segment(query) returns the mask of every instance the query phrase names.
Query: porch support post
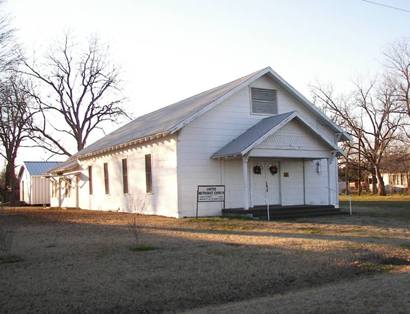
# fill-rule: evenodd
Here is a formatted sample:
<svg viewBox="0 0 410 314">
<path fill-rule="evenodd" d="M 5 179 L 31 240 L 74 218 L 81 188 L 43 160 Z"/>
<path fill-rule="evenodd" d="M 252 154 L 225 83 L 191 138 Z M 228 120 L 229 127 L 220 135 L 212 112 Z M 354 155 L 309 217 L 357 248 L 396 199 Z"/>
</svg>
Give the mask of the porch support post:
<svg viewBox="0 0 410 314">
<path fill-rule="evenodd" d="M 332 151 L 332 155 L 331 157 L 327 159 L 328 178 L 329 194 L 329 206 L 332 202 L 332 195 L 335 195 L 335 207 L 339 208 L 338 199 L 339 194 L 338 190 L 339 188 L 338 177 L 338 170 L 336 166 L 335 168 L 333 164 L 335 161 L 337 165 L 337 159 L 334 153 Z M 334 188 L 331 188 L 332 182 L 330 179 L 330 172 L 331 170 L 336 172 L 333 173 L 335 177 L 333 183 L 334 181 L 335 185 Z"/>
<path fill-rule="evenodd" d="M 306 176 L 305 163 L 305 159 L 302 159 L 303 169 L 303 204 L 306 205 Z"/>
<path fill-rule="evenodd" d="M 61 197 L 62 199 L 61 186 L 61 179 L 62 178 L 58 177 L 58 204 L 60 208 L 62 205 L 62 201 Z"/>
<path fill-rule="evenodd" d="M 330 171 L 330 164 L 331 158 L 327 158 L 327 173 L 328 189 L 328 203 L 330 206 L 331 202 L 331 192 L 332 194 L 331 188 Z"/>
<path fill-rule="evenodd" d="M 250 192 L 249 185 L 249 178 L 248 161 L 249 157 L 247 156 L 243 156 L 242 161 L 243 178 L 244 182 L 244 209 L 247 210 L 249 209 L 249 202 L 250 204 L 249 195 L 249 190 Z"/>
</svg>

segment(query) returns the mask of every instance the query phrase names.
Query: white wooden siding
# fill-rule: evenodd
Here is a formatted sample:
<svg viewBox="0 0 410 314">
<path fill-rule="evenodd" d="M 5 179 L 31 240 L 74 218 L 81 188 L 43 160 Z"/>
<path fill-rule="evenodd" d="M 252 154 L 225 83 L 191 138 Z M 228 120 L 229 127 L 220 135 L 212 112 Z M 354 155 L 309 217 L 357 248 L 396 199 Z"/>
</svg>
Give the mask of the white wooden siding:
<svg viewBox="0 0 410 314">
<path fill-rule="evenodd" d="M 226 207 L 242 207 L 244 184 L 242 174 L 242 161 L 225 161 L 223 168 L 220 161 L 210 159 L 212 154 L 245 131 L 265 116 L 255 115 L 250 115 L 250 102 L 249 89 L 245 88 L 199 118 L 195 120 L 181 130 L 178 139 L 178 183 L 180 190 L 180 216 L 191 216 L 195 213 L 196 201 L 196 189 L 199 184 L 226 184 Z M 221 214 L 222 204 L 216 203 L 203 204 L 199 213 L 205 216 Z"/>
<path fill-rule="evenodd" d="M 258 156 L 286 157 L 325 158 L 330 157 L 330 151 L 328 145 L 321 139 L 298 120 L 294 119 L 274 134 L 255 147 L 250 154 L 250 156 L 260 157 Z"/>
<path fill-rule="evenodd" d="M 20 182 L 20 201 L 22 201 L 26 203 L 27 204 L 31 204 L 31 199 L 30 201 L 31 195 L 31 178 L 26 169 L 24 169 L 23 172 L 22 178 Z M 24 188 L 23 186 L 24 184 Z"/>
<path fill-rule="evenodd" d="M 328 205 L 329 203 L 328 175 L 327 159 L 317 159 L 313 160 L 304 160 L 305 174 L 305 186 L 306 204 L 311 205 Z M 317 172 L 317 163 L 319 163 L 319 172 Z"/>
<path fill-rule="evenodd" d="M 278 90 L 278 113 L 282 113 L 292 111 L 297 111 L 302 117 L 305 120 L 330 141 L 336 143 L 335 133 L 328 127 L 326 126 L 314 115 L 302 104 L 299 102 L 290 94 L 287 91 L 280 88 L 277 83 L 267 76 L 263 76 L 250 85 L 251 87 L 266 88 L 273 88 Z"/>
<path fill-rule="evenodd" d="M 282 205 L 304 205 L 304 189 L 303 160 L 281 160 L 280 166 L 281 184 L 281 197 Z M 289 174 L 285 177 L 285 173 Z"/>
<path fill-rule="evenodd" d="M 22 178 L 20 182 L 20 200 L 24 202 L 29 205 L 41 205 L 50 204 L 50 180 L 46 178 L 39 176 L 30 176 L 26 168 L 23 173 Z M 24 183 L 24 188 L 22 187 Z"/>
<path fill-rule="evenodd" d="M 267 115 L 261 115 L 251 114 L 250 95 L 250 88 L 247 86 L 202 116 L 193 121 L 180 131 L 177 147 L 179 202 L 180 216 L 191 216 L 195 215 L 197 185 L 204 184 L 226 184 L 226 208 L 244 207 L 243 198 L 244 185 L 242 171 L 242 164 L 240 160 L 229 160 L 223 161 L 211 160 L 210 156 L 216 151 L 238 136 Z M 274 84 L 270 78 L 262 77 L 254 82 L 250 87 L 267 88 L 273 88 L 278 90 L 278 113 L 282 113 L 295 110 L 307 121 L 312 125 L 317 125 L 316 117 L 292 97 Z M 310 155 L 304 150 L 290 152 L 279 149 L 273 152 L 278 157 L 295 157 L 326 158 L 330 156 L 330 150 L 321 146 L 319 150 L 309 151 Z M 207 216 L 221 213 L 222 204 L 216 203 L 201 204 L 200 215 Z M 334 142 L 334 133 L 326 127 L 319 131 Z M 268 148 L 263 151 L 261 147 L 259 156 L 272 156 L 265 154 L 272 153 L 272 148 Z M 303 177 L 299 171 L 304 165 L 300 162 L 295 165 L 299 177 Z M 295 202 L 300 203 L 300 192 Z M 312 141 L 307 141 L 309 145 L 313 145 Z M 293 203 L 289 197 L 288 203 Z M 299 180 L 297 184 L 299 189 L 300 184 Z M 314 138 L 315 144 L 318 139 Z M 287 166 L 292 167 L 292 163 Z"/>
<path fill-rule="evenodd" d="M 251 206 L 265 205 L 267 200 L 270 205 L 281 205 L 280 186 L 280 161 L 272 159 L 261 158 L 256 160 L 250 160 L 249 164 L 250 166 L 250 174 L 251 196 Z M 266 164 L 271 165 L 275 165 L 278 169 L 278 173 L 272 175 Z M 253 171 L 253 167 L 257 165 L 261 166 L 261 174 L 255 174 Z M 268 185 L 268 191 L 266 191 L 266 182 Z"/>
<path fill-rule="evenodd" d="M 176 141 L 175 136 L 151 142 L 150 143 L 96 158 L 81 161 L 81 172 L 79 184 L 79 207 L 83 209 L 108 210 L 143 213 L 178 217 L 176 163 Z M 145 154 L 152 154 L 152 177 L 153 189 L 152 193 L 146 193 L 145 162 Z M 127 157 L 128 169 L 128 185 L 129 193 L 123 194 L 122 171 L 121 161 Z M 105 195 L 103 165 L 106 161 L 108 165 L 110 193 Z M 62 199 L 62 206 L 71 207 L 76 206 L 75 189 L 73 188 L 70 199 Z M 89 164 L 92 168 L 93 195 L 89 195 L 88 168 Z M 59 202 L 54 199 L 54 204 Z M 60 194 L 63 195 L 63 189 Z"/>
</svg>

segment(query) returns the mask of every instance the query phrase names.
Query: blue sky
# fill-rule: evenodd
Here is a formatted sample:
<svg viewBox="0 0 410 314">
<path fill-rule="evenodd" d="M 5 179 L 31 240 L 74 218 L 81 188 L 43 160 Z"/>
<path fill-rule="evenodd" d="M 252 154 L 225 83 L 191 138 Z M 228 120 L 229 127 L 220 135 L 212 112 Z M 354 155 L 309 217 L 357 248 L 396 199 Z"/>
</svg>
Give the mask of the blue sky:
<svg viewBox="0 0 410 314">
<path fill-rule="evenodd" d="M 377 6 L 358 0 L 230 1 L 226 0 L 188 1 L 134 1 L 130 0 L 102 1 L 8 0 L 5 6 L 12 18 L 13 25 L 18 29 L 18 36 L 28 55 L 44 53 L 55 40 L 59 38 L 66 29 L 83 39 L 95 33 L 110 46 L 113 61 L 122 67 L 125 94 L 129 99 L 127 105 L 135 116 L 148 112 L 214 86 L 221 84 L 269 65 L 289 82 L 309 98 L 309 85 L 318 81 L 331 82 L 340 90 L 346 90 L 353 79 L 375 74 L 380 70 L 383 52 L 393 41 L 410 36 L 410 14 Z M 410 9 L 410 1 L 380 0 L 387 4 Z"/>
</svg>

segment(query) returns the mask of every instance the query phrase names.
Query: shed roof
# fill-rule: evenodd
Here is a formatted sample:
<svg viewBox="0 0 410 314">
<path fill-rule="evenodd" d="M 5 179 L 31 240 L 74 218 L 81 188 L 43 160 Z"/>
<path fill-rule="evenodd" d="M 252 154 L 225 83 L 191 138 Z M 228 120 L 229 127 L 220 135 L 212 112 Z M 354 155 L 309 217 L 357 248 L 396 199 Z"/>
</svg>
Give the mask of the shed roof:
<svg viewBox="0 0 410 314">
<path fill-rule="evenodd" d="M 25 168 L 31 176 L 37 176 L 42 175 L 46 173 L 51 169 L 56 167 L 62 164 L 62 162 L 52 161 L 24 161 L 23 163 Z"/>
</svg>

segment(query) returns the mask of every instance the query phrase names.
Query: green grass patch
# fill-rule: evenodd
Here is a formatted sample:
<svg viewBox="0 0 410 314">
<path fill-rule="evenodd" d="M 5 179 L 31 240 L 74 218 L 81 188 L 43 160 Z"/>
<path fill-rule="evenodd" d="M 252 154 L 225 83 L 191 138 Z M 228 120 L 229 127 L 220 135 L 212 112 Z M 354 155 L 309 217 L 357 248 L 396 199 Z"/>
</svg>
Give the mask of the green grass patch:
<svg viewBox="0 0 410 314">
<path fill-rule="evenodd" d="M 357 267 L 364 271 L 369 272 L 387 272 L 392 270 L 396 266 L 406 266 L 410 265 L 410 261 L 406 258 L 399 257 L 395 256 L 382 256 L 375 254 L 369 256 L 365 256 L 358 261 L 354 263 Z"/>
<path fill-rule="evenodd" d="M 189 218 L 183 221 L 190 223 L 203 224 L 203 228 L 208 230 L 221 231 L 239 231 L 252 230 L 256 227 L 251 221 L 256 221 L 254 218 L 245 216 L 232 216 L 230 217 L 216 217 L 196 218 Z M 249 224 L 245 223 L 249 221 Z"/>
<path fill-rule="evenodd" d="M 208 249 L 207 252 L 208 254 L 220 256 L 226 256 L 230 254 L 230 252 L 225 249 L 211 248 L 213 249 Z"/>
<path fill-rule="evenodd" d="M 299 230 L 303 231 L 304 233 L 313 234 L 323 234 L 323 230 L 319 228 L 300 228 Z"/>
<path fill-rule="evenodd" d="M 226 219 L 231 220 L 258 220 L 258 219 L 250 215 L 228 215 L 223 217 Z"/>
<path fill-rule="evenodd" d="M 381 196 L 367 195 L 357 196 L 357 195 L 352 197 L 352 207 L 353 215 L 358 214 L 374 217 L 394 218 L 407 221 L 410 220 L 410 195 L 399 195 Z M 347 200 L 346 196 L 340 196 L 340 206 L 345 209 L 345 210 L 349 208 L 349 203 Z"/>
<path fill-rule="evenodd" d="M 228 215 L 230 216 L 216 217 L 190 218 L 186 218 L 185 221 L 187 222 L 214 223 L 223 223 L 231 221 L 239 220 L 243 221 L 243 220 L 247 221 L 252 220 L 258 220 L 253 217 L 246 215 Z"/>
<path fill-rule="evenodd" d="M 410 243 L 404 243 L 400 244 L 400 247 L 406 249 L 410 249 Z"/>
<path fill-rule="evenodd" d="M 0 256 L 0 264 L 8 264 L 20 262 L 23 260 L 21 257 L 14 255 L 8 255 L 4 256 Z"/>
<path fill-rule="evenodd" d="M 367 272 L 378 272 L 376 273 L 384 272 L 388 272 L 392 270 L 393 269 L 393 265 L 380 264 L 378 263 L 366 262 L 361 264 L 360 264 L 359 268 Z"/>
<path fill-rule="evenodd" d="M 138 245 L 130 247 L 130 250 L 136 252 L 143 252 L 156 250 L 159 248 L 157 247 L 156 247 L 148 245 Z"/>
<path fill-rule="evenodd" d="M 240 231 L 253 230 L 255 226 L 242 224 L 228 223 L 224 223 L 226 224 L 215 224 L 213 230 L 226 231 L 236 231 L 234 230 Z"/>
<path fill-rule="evenodd" d="M 351 197 L 352 198 L 352 202 L 410 202 L 410 195 L 408 194 L 394 194 L 390 195 L 382 196 L 371 194 L 366 194 L 358 195 L 352 194 Z M 350 196 L 343 194 L 339 196 L 339 200 L 342 202 L 348 202 L 350 198 Z"/>
</svg>

